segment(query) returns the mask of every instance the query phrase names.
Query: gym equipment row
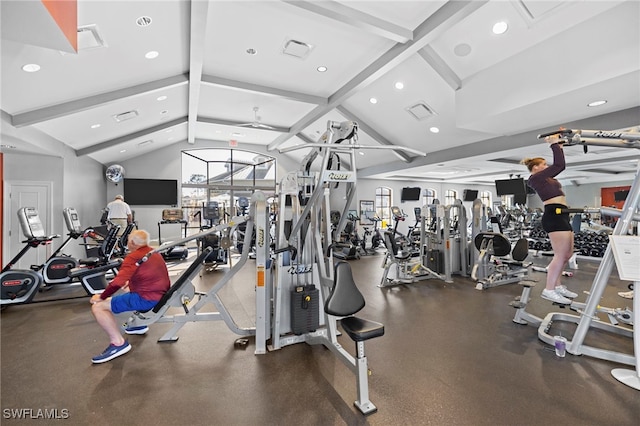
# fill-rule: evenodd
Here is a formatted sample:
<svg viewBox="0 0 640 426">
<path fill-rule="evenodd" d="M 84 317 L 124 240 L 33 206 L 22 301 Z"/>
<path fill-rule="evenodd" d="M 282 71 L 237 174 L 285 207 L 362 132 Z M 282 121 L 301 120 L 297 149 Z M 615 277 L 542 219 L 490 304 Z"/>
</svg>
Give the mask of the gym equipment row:
<svg viewBox="0 0 640 426">
<path fill-rule="evenodd" d="M 0 276 L 0 304 L 5 305 L 27 303 L 32 302 L 38 291 L 44 291 L 52 289 L 55 285 L 81 285 L 88 295 L 100 293 L 107 285 L 106 273 L 114 274 L 122 260 L 111 258 L 118 240 L 117 233 L 120 227 L 116 226 L 111 228 L 99 247 L 99 256 L 82 259 L 76 259 L 61 252 L 68 244 L 72 240 L 92 234 L 93 230 L 89 228 L 82 230 L 77 211 L 72 208 L 65 208 L 63 214 L 69 233 L 67 238 L 58 249 L 51 254 L 43 264 L 37 265 L 31 265 L 29 269 L 16 269 L 12 267 L 31 249 L 36 249 L 50 244 L 60 235 L 46 235 L 40 218 L 36 209 L 32 207 L 24 207 L 19 209 L 17 213 L 22 232 L 25 238 L 23 249 L 4 267 Z"/>
</svg>

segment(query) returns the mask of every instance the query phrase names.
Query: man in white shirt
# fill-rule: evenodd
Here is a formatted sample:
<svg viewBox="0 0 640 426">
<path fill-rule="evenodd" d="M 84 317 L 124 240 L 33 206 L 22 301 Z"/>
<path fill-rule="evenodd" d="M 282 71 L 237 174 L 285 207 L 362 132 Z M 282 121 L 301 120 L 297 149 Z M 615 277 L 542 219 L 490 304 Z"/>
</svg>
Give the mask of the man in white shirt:
<svg viewBox="0 0 640 426">
<path fill-rule="evenodd" d="M 116 195 L 114 201 L 110 202 L 106 207 L 108 211 L 107 219 L 112 223 L 120 226 L 117 236 L 121 236 L 125 229 L 128 223 L 132 223 L 132 213 L 129 205 L 124 202 L 124 197 L 121 195 Z"/>
</svg>

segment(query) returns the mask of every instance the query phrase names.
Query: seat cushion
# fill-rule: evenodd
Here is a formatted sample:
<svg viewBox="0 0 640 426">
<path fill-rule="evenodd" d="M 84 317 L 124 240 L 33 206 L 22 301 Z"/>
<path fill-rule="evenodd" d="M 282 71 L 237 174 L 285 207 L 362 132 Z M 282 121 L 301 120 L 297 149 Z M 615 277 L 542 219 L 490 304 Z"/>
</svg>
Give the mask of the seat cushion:
<svg viewBox="0 0 640 426">
<path fill-rule="evenodd" d="M 346 334 L 353 340 L 359 342 L 384 335 L 384 325 L 380 323 L 360 318 L 353 316 L 341 318 L 341 325 Z"/>
</svg>

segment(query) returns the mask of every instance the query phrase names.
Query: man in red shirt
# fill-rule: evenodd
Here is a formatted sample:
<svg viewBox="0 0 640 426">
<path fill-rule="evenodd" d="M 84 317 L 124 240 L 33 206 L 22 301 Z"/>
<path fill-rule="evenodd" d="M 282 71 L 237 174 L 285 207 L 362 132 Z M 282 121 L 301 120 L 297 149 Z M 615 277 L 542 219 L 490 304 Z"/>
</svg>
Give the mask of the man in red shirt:
<svg viewBox="0 0 640 426">
<path fill-rule="evenodd" d="M 158 253 L 151 254 L 146 261 L 139 263 L 153 249 L 148 245 L 150 237 L 148 232 L 143 230 L 135 230 L 129 236 L 127 245 L 129 253 L 124 260 L 116 276 L 101 294 L 93 295 L 90 300 L 92 307 L 92 312 L 98 323 L 109 336 L 110 344 L 102 353 L 92 358 L 92 363 L 103 363 L 126 353 L 131 349 L 131 345 L 123 338 L 121 330 L 114 315 L 130 311 L 147 311 L 153 308 L 166 292 L 171 284 L 166 265 L 162 256 Z M 143 334 L 148 330 L 147 326 L 125 329 L 126 334 Z M 124 289 L 124 293 L 116 296 L 110 297 L 120 289 Z"/>
</svg>

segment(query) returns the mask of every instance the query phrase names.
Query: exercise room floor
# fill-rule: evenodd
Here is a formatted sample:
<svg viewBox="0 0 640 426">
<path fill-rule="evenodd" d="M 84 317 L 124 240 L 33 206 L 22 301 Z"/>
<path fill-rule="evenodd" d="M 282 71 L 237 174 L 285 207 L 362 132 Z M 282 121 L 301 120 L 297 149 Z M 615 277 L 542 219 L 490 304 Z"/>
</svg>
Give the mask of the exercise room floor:
<svg viewBox="0 0 640 426">
<path fill-rule="evenodd" d="M 171 344 L 155 342 L 170 325 L 154 323 L 146 336 L 128 336 L 133 348 L 128 354 L 102 365 L 92 365 L 91 358 L 107 346 L 108 340 L 91 315 L 88 298 L 10 306 L 1 312 L 1 403 L 3 424 L 53 424 L 39 416 L 55 414 L 60 424 L 89 425 L 457 425 L 637 425 L 640 420 L 640 392 L 615 381 L 610 370 L 630 367 L 585 356 L 556 357 L 552 348 L 538 340 L 536 327 L 512 323 L 514 310 L 508 303 L 521 293 L 520 285 L 510 284 L 478 292 L 469 278 L 455 277 L 453 284 L 436 280 L 380 289 L 382 253 L 351 262 L 356 282 L 368 301 L 360 316 L 385 323 L 385 335 L 365 343 L 371 374 L 369 382 L 370 399 L 379 411 L 365 417 L 352 405 L 356 397 L 356 377 L 325 347 L 296 344 L 262 355 L 255 355 L 253 338 L 244 349 L 233 346 L 237 338 L 222 321 L 188 323 L 179 332 L 179 341 Z M 254 271 L 251 260 L 221 297 L 240 326 L 251 326 Z M 582 260 L 575 276 L 564 281 L 584 301 L 598 264 Z M 586 342 L 594 346 L 603 345 L 625 353 L 633 353 L 632 339 L 589 332 Z M 631 301 L 618 297 L 616 292 L 627 290 L 627 283 L 619 281 L 615 270 L 601 305 L 613 307 L 631 307 Z M 541 282 L 532 291 L 531 313 L 542 317 L 560 309 L 539 298 L 545 275 L 534 271 L 531 276 Z M 208 287 L 228 269 L 205 273 L 199 286 Z M 353 354 L 354 346 L 344 334 L 339 341 Z M 549 259 L 529 258 L 542 265 Z M 16 420 L 18 413 L 29 419 Z M 571 326 L 563 329 L 570 337 Z"/>
</svg>

